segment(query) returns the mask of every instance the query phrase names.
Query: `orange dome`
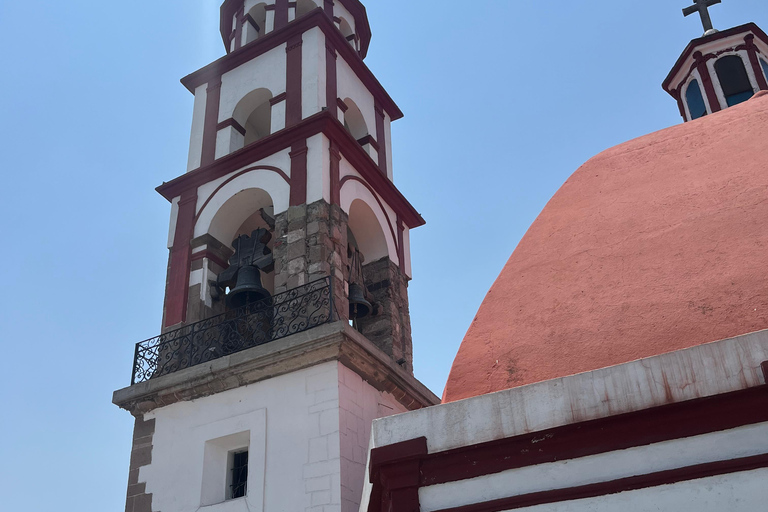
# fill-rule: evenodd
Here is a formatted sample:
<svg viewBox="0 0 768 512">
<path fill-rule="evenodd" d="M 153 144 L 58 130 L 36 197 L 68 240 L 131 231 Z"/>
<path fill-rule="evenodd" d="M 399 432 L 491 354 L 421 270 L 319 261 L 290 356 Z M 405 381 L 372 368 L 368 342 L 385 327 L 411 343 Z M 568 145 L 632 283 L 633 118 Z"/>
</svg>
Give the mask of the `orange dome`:
<svg viewBox="0 0 768 512">
<path fill-rule="evenodd" d="M 456 356 L 443 397 L 446 402 L 606 367 L 768 328 L 768 93 L 760 93 L 751 100 L 714 115 L 657 132 L 607 150 L 589 161 L 570 177 L 540 214 L 520 243 L 486 297 Z"/>
</svg>

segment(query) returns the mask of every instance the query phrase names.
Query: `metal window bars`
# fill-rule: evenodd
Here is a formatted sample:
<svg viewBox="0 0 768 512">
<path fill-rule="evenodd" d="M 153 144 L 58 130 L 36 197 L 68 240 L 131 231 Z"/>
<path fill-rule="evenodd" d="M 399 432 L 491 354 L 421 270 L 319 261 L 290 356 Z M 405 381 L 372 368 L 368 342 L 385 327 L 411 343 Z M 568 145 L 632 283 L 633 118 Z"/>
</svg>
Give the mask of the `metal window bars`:
<svg viewBox="0 0 768 512">
<path fill-rule="evenodd" d="M 184 369 L 212 361 L 221 357 L 277 340 L 334 321 L 332 278 L 326 277 L 321 279 L 208 319 L 198 322 L 141 342 L 136 345 L 131 385 L 143 382 Z"/>
</svg>

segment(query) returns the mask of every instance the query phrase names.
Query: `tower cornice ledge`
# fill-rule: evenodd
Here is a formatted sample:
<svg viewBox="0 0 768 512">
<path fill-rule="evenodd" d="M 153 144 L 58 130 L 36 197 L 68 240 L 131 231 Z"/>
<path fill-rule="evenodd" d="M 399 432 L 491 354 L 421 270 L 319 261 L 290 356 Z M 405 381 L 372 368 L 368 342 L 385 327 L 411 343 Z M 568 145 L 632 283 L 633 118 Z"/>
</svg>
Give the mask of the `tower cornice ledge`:
<svg viewBox="0 0 768 512">
<path fill-rule="evenodd" d="M 346 40 L 325 13 L 319 8 L 314 11 L 289 24 L 284 28 L 268 33 L 263 37 L 228 54 L 183 78 L 180 82 L 193 94 L 196 88 L 213 80 L 268 51 L 285 43 L 290 39 L 316 27 L 320 28 L 324 34 L 328 43 L 341 55 L 361 81 L 371 92 L 394 121 L 403 118 L 403 113 L 362 59 Z"/>
<path fill-rule="evenodd" d="M 356 372 L 377 390 L 390 393 L 409 410 L 419 409 L 440 403 L 440 399 L 414 377 L 401 368 L 371 342 L 344 322 L 336 322 L 209 362 L 115 391 L 113 395 L 113 403 L 135 415 L 143 414 L 160 407 L 183 401 L 189 401 L 279 376 L 330 361 L 337 361 Z"/>
<path fill-rule="evenodd" d="M 330 112 L 323 111 L 305 119 L 293 126 L 284 129 L 244 148 L 221 158 L 206 166 L 198 168 L 161 185 L 156 190 L 169 201 L 188 191 L 233 172 L 274 153 L 290 147 L 293 143 L 321 133 L 338 142 L 342 153 L 358 170 L 362 176 L 374 189 L 395 211 L 407 226 L 412 229 L 424 225 L 425 221 L 422 217 L 359 144 Z"/>
</svg>

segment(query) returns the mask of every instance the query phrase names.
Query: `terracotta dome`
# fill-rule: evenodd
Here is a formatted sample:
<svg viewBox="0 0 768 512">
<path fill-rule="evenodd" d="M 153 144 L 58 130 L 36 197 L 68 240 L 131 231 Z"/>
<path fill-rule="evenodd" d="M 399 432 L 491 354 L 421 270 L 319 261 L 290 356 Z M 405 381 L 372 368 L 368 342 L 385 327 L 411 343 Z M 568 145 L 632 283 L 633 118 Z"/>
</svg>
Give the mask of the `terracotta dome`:
<svg viewBox="0 0 768 512">
<path fill-rule="evenodd" d="M 768 328 L 768 94 L 761 93 L 745 103 L 704 118 L 656 132 L 605 151 L 577 170 L 553 197 L 521 241 L 482 304 L 456 356 L 444 394 L 446 402 L 610 366 Z"/>
</svg>

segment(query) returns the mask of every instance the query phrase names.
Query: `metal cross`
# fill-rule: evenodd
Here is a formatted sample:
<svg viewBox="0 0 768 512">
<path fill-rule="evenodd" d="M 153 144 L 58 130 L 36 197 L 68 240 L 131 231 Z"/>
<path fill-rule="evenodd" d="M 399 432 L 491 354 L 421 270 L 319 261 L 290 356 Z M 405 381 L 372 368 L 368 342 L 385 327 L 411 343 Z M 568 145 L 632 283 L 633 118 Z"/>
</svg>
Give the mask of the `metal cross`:
<svg viewBox="0 0 768 512">
<path fill-rule="evenodd" d="M 697 12 L 700 14 L 702 23 L 704 27 L 705 33 L 713 29 L 712 22 L 708 10 L 708 8 L 717 4 L 721 3 L 722 0 L 694 0 L 694 5 L 683 9 L 684 16 L 686 17 Z"/>
</svg>

